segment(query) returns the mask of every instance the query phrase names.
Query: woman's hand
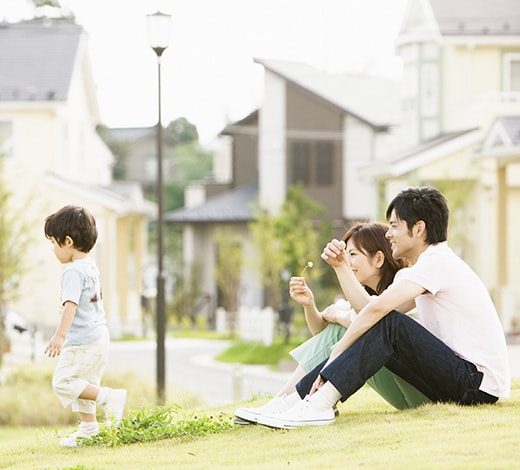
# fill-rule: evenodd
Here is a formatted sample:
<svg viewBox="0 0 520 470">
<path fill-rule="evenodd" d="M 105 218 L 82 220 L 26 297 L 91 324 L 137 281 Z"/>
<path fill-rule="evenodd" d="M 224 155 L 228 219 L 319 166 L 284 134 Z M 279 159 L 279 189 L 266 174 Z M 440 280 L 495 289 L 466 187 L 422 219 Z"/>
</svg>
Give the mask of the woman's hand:
<svg viewBox="0 0 520 470">
<path fill-rule="evenodd" d="M 329 323 L 336 323 L 348 328 L 351 323 L 351 309 L 347 310 L 343 308 L 339 307 L 335 304 L 331 304 L 322 311 L 322 318 Z"/>
<path fill-rule="evenodd" d="M 326 245 L 321 255 L 321 258 L 330 265 L 334 267 L 338 267 L 344 262 L 346 258 L 345 253 L 345 243 L 341 240 L 334 239 Z"/>
<path fill-rule="evenodd" d="M 289 290 L 291 298 L 300 304 L 306 306 L 312 305 L 314 300 L 313 293 L 307 285 L 303 277 L 291 277 L 289 284 Z"/>
</svg>

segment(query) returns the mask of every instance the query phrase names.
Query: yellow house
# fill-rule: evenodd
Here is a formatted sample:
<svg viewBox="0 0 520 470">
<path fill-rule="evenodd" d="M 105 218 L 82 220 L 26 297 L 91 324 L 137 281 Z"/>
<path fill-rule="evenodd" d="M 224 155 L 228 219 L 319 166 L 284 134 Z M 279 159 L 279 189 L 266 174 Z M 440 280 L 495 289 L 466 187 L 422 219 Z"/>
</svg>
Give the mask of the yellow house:
<svg viewBox="0 0 520 470">
<path fill-rule="evenodd" d="M 68 23 L 47 24 L 35 22 L 13 24 L 2 24 L 0 28 L 0 62 L 2 69 L 0 76 L 0 143 L 4 162 L 1 183 L 6 185 L 12 194 L 10 211 L 18 216 L 28 231 L 30 244 L 20 273 L 18 297 L 9 305 L 3 307 L 17 312 L 36 324 L 45 336 L 51 333 L 57 322 L 57 307 L 60 285 L 60 275 L 63 268 L 55 258 L 43 233 L 43 223 L 46 216 L 67 204 L 85 205 L 97 219 L 99 239 L 92 253 L 101 271 L 105 308 L 113 338 L 125 334 L 140 334 L 142 325 L 141 296 L 143 285 L 142 273 L 146 262 L 147 223 L 156 208 L 144 200 L 139 185 L 113 183 L 111 173 L 113 157 L 95 131 L 99 118 L 95 87 L 88 58 L 86 35 L 80 26 Z"/>
<path fill-rule="evenodd" d="M 401 144 L 401 150 L 393 155 L 381 155 L 377 164 L 361 169 L 361 176 L 380 181 L 386 202 L 404 186 L 422 184 L 438 185 L 447 194 L 452 210 L 450 236 L 451 244 L 478 273 L 493 295 L 507 333 L 520 333 L 520 273 L 518 269 L 519 247 L 516 238 L 520 225 L 515 215 L 520 211 L 520 21 L 517 0 L 501 0 L 495 3 L 484 0 L 410 0 L 397 41 L 397 50 L 403 61 L 403 77 L 401 89 L 401 123 L 392 137 Z"/>
</svg>

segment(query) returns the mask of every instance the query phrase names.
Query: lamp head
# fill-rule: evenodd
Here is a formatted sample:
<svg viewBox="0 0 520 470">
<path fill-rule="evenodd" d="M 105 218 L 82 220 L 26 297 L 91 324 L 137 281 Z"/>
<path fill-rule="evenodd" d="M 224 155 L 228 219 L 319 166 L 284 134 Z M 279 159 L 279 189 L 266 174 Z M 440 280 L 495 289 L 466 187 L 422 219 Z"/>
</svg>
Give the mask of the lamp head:
<svg viewBox="0 0 520 470">
<path fill-rule="evenodd" d="M 147 27 L 149 44 L 159 58 L 169 45 L 171 25 L 171 15 L 158 11 L 155 13 L 147 15 Z"/>
</svg>

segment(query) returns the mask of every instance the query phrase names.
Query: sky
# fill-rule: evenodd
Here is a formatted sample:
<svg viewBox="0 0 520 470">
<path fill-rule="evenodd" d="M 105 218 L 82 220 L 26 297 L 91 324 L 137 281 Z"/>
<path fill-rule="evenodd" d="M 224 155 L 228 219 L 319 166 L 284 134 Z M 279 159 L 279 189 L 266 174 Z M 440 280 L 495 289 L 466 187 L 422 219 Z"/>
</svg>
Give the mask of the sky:
<svg viewBox="0 0 520 470">
<path fill-rule="evenodd" d="M 408 0 L 60 0 L 61 4 L 71 9 L 88 34 L 90 58 L 96 85 L 102 123 L 110 127 L 138 127 L 155 125 L 158 116 L 157 95 L 157 59 L 148 42 L 146 28 L 146 15 L 159 10 L 172 15 L 170 46 L 164 53 L 161 65 L 162 91 L 162 121 L 164 125 L 179 117 L 184 117 L 197 126 L 201 142 L 208 143 L 229 123 L 240 119 L 261 106 L 263 97 L 263 68 L 254 62 L 254 58 L 285 60 L 306 63 L 331 73 L 353 73 L 364 72 L 398 78 L 401 64 L 395 56 L 394 44 Z M 27 13 L 26 0 L 0 0 L 0 17 L 12 21 L 22 19 Z"/>
</svg>

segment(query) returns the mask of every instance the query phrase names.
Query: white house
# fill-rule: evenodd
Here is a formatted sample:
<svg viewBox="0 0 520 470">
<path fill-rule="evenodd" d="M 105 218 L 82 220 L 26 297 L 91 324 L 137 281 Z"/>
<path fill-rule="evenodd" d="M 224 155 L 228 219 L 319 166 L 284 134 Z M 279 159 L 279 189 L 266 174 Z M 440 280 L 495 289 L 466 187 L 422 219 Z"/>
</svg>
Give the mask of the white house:
<svg viewBox="0 0 520 470">
<path fill-rule="evenodd" d="M 98 242 L 92 254 L 100 266 L 105 306 L 110 327 L 115 337 L 125 333 L 139 334 L 141 330 L 141 309 L 142 275 L 146 252 L 147 222 L 154 212 L 154 206 L 144 200 L 138 185 L 113 184 L 111 175 L 112 155 L 96 133 L 99 117 L 95 86 L 88 56 L 87 37 L 80 26 L 64 22 L 46 23 L 34 21 L 14 24 L 0 23 L 0 143 L 4 156 L 4 166 L 1 183 L 7 185 L 13 196 L 10 209 L 28 230 L 31 242 L 21 270 L 19 295 L 4 307 L 24 315 L 46 333 L 52 332 L 57 322 L 57 308 L 60 275 L 63 268 L 55 258 L 43 233 L 43 223 L 46 216 L 67 204 L 85 205 L 96 216 L 99 232 Z"/>
</svg>

